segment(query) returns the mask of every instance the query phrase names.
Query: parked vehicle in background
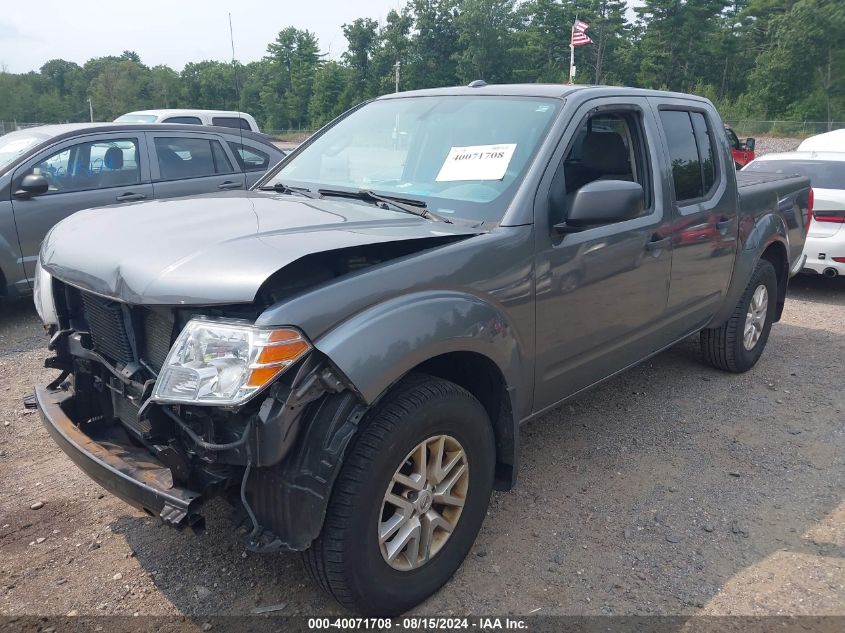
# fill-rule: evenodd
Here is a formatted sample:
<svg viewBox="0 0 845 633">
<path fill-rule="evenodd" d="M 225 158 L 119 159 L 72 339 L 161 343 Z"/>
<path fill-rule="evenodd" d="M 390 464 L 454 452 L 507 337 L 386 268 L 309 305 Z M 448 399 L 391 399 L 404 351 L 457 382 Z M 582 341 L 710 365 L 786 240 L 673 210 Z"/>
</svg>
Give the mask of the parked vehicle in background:
<svg viewBox="0 0 845 633">
<path fill-rule="evenodd" d="M 839 129 L 812 136 L 805 139 L 798 145 L 797 151 L 839 152 L 845 152 L 845 129 Z"/>
<path fill-rule="evenodd" d="M 733 159 L 736 169 L 740 169 L 750 162 L 754 160 L 755 156 L 755 147 L 756 143 L 755 139 L 750 137 L 745 139 L 745 141 L 740 141 L 736 133 L 729 125 L 725 124 L 724 127 L 731 149 Z"/>
<path fill-rule="evenodd" d="M 178 125 L 132 125 L 108 123 L 87 123 L 32 127 L 0 137 L 0 298 L 30 294 L 37 254 L 44 236 L 59 221 L 80 209 L 179 196 L 248 188 L 284 157 L 284 153 L 261 135 L 227 128 Z"/>
<path fill-rule="evenodd" d="M 822 274 L 828 277 L 834 277 L 845 274 L 845 152 L 797 152 L 770 154 L 759 157 L 745 168 L 742 172 L 762 172 L 787 175 L 796 174 L 810 178 L 814 193 L 813 218 L 804 250 L 807 259 L 801 272 L 812 274 Z"/>
<path fill-rule="evenodd" d="M 133 214 L 102 208 L 76 214 L 53 229 L 42 247 L 35 304 L 52 337 L 49 365 L 64 372 L 53 384 L 35 389 L 45 427 L 63 450 L 101 486 L 173 526 L 197 524 L 202 502 L 222 493 L 243 510 L 245 547 L 255 552 L 300 551 L 314 579 L 345 606 L 378 616 L 401 614 L 446 583 L 468 553 L 486 514 L 492 489 L 513 487 L 517 473 L 520 424 L 699 331 L 705 362 L 726 371 L 745 372 L 755 365 L 784 306 L 788 278 L 799 268 L 811 203 L 808 178 L 737 173 L 724 141 L 722 122 L 709 100 L 683 94 L 621 88 L 530 84 L 490 86 L 474 82 L 471 86 L 386 95 L 352 110 L 306 142 L 249 192 L 140 204 Z"/>
<path fill-rule="evenodd" d="M 115 119 L 115 123 L 163 123 L 184 124 L 226 127 L 251 131 L 260 134 L 259 126 L 253 116 L 245 112 L 233 111 L 185 109 L 152 109 L 132 112 L 122 115 Z"/>
</svg>

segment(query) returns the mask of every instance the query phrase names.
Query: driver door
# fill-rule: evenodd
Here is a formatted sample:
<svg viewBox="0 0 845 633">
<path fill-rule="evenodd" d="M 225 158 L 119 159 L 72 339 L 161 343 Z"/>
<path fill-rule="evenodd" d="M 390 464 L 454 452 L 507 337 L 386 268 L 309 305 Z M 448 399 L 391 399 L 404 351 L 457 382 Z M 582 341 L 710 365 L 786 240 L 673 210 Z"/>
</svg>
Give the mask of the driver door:
<svg viewBox="0 0 845 633">
<path fill-rule="evenodd" d="M 541 186 L 535 211 L 537 247 L 535 412 L 548 408 L 563 399 L 639 361 L 669 343 L 660 328 L 666 314 L 672 253 L 668 230 L 670 209 L 664 209 L 662 183 L 650 166 L 662 160 L 653 112 L 646 99 L 614 99 L 589 102 L 573 117 Z M 574 193 L 584 185 L 600 180 L 630 180 L 643 186 L 646 208 L 636 217 L 560 235 L 553 226 L 564 221 Z"/>
<path fill-rule="evenodd" d="M 79 210 L 152 198 L 152 188 L 143 134 L 112 133 L 87 136 L 62 142 L 43 151 L 19 167 L 15 172 L 12 182 L 12 205 L 21 251 L 21 262 L 30 286 L 41 244 L 48 231 L 58 222 Z M 45 175 L 49 184 L 48 192 L 38 195 L 28 195 L 18 191 L 22 177 L 32 173 Z"/>
</svg>

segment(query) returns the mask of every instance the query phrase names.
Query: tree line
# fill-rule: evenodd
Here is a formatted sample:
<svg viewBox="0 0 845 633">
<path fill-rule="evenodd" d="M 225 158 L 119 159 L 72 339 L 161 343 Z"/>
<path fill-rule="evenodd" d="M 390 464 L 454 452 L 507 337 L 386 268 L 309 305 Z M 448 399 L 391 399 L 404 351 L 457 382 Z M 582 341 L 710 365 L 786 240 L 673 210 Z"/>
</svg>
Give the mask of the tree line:
<svg viewBox="0 0 845 633">
<path fill-rule="evenodd" d="M 845 119 L 845 5 L 842 0 L 645 0 L 629 20 L 626 0 L 409 0 L 402 9 L 390 11 L 383 23 L 365 16 L 342 26 L 348 47 L 339 59 L 327 59 L 314 33 L 290 26 L 281 30 L 261 60 L 244 64 L 214 61 L 191 62 L 179 72 L 165 65 L 147 67 L 134 51 L 91 59 L 82 65 L 60 59 L 48 60 L 38 71 L 22 74 L 0 73 L 0 121 L 43 122 L 87 121 L 89 98 L 97 120 L 110 120 L 130 110 L 152 108 L 240 109 L 253 114 L 266 130 L 315 129 L 358 102 L 394 90 L 395 64 L 400 63 L 400 90 L 461 84 L 480 78 L 490 82 L 567 82 L 570 29 L 575 17 L 588 23 L 593 44 L 576 49 L 577 83 L 615 84 L 691 92 L 712 98 L 726 118 L 744 118 L 827 121 Z"/>
</svg>

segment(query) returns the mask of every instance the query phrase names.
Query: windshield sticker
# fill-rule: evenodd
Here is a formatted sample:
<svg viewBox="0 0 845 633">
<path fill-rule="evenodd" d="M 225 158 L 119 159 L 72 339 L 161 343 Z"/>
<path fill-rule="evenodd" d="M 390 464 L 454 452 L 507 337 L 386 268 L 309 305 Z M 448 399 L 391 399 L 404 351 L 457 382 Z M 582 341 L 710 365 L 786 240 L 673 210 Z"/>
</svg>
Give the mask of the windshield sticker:
<svg viewBox="0 0 845 633">
<path fill-rule="evenodd" d="M 500 144 L 496 145 L 485 145 L 458 147 L 451 148 L 435 180 L 441 182 L 481 180 L 493 181 L 502 180 L 516 148 L 516 144 Z"/>
</svg>

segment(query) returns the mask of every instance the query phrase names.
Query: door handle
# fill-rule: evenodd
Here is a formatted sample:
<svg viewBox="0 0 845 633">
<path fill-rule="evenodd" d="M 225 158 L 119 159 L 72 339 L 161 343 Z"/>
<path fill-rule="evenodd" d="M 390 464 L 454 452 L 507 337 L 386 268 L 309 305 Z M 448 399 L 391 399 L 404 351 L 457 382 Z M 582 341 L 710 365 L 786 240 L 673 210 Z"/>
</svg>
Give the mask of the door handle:
<svg viewBox="0 0 845 633">
<path fill-rule="evenodd" d="M 225 181 L 218 185 L 218 189 L 225 190 L 235 189 L 243 187 L 242 183 L 233 181 Z"/>
<path fill-rule="evenodd" d="M 128 192 L 118 196 L 114 199 L 119 202 L 136 201 L 146 199 L 146 194 Z"/>
<path fill-rule="evenodd" d="M 649 242 L 645 246 L 646 250 L 651 251 L 655 251 L 660 250 L 668 246 L 671 241 L 671 237 L 663 237 L 659 234 L 654 234 Z"/>
</svg>

